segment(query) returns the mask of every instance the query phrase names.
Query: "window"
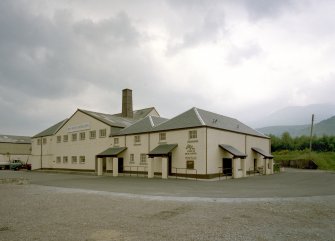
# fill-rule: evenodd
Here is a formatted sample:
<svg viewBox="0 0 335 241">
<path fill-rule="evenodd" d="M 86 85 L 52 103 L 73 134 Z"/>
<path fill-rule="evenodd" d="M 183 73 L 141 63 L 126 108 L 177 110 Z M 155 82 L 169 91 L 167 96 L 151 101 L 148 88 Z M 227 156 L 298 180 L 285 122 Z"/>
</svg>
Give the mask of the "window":
<svg viewBox="0 0 335 241">
<path fill-rule="evenodd" d="M 189 131 L 189 139 L 197 139 L 197 130 L 191 130 L 193 131 Z"/>
<path fill-rule="evenodd" d="M 130 154 L 130 163 L 132 164 L 136 163 L 134 161 L 134 154 Z"/>
<path fill-rule="evenodd" d="M 41 139 L 38 139 L 37 141 L 37 145 L 41 145 Z"/>
<path fill-rule="evenodd" d="M 80 156 L 79 161 L 80 164 L 85 164 L 85 156 Z"/>
<path fill-rule="evenodd" d="M 63 142 L 68 142 L 68 135 L 63 135 Z"/>
<path fill-rule="evenodd" d="M 114 138 L 114 145 L 118 145 L 119 143 L 119 138 Z"/>
<path fill-rule="evenodd" d="M 68 157 L 67 156 L 63 156 L 63 163 L 66 164 L 68 163 Z"/>
<path fill-rule="evenodd" d="M 85 140 L 85 132 L 82 132 L 78 135 L 80 136 L 80 140 Z"/>
<path fill-rule="evenodd" d="M 43 144 L 44 146 L 47 142 L 47 138 L 43 138 Z"/>
<path fill-rule="evenodd" d="M 61 141 L 61 136 L 57 136 L 57 143 L 60 143 Z"/>
<path fill-rule="evenodd" d="M 72 141 L 77 141 L 77 133 L 73 133 L 75 134 L 72 134 Z"/>
<path fill-rule="evenodd" d="M 99 131 L 99 135 L 101 138 L 106 137 L 106 129 L 100 129 Z"/>
<path fill-rule="evenodd" d="M 61 158 L 62 157 L 58 156 L 56 158 L 56 163 L 61 163 Z"/>
<path fill-rule="evenodd" d="M 134 136 L 134 140 L 135 144 L 138 143 L 140 143 L 140 137 L 141 136 L 138 135 Z"/>
<path fill-rule="evenodd" d="M 192 160 L 188 160 L 186 163 L 186 168 L 189 169 L 194 169 L 194 161 Z"/>
<path fill-rule="evenodd" d="M 140 164 L 147 164 L 146 158 L 146 154 L 141 154 L 140 157 Z"/>
<path fill-rule="evenodd" d="M 72 156 L 72 159 L 71 160 L 72 164 L 77 164 L 77 156 Z"/>
<path fill-rule="evenodd" d="M 166 133 L 159 133 L 159 141 L 165 141 L 166 139 Z"/>
<path fill-rule="evenodd" d="M 95 139 L 96 137 L 96 130 L 92 130 L 94 131 L 90 131 L 90 139 Z"/>
</svg>

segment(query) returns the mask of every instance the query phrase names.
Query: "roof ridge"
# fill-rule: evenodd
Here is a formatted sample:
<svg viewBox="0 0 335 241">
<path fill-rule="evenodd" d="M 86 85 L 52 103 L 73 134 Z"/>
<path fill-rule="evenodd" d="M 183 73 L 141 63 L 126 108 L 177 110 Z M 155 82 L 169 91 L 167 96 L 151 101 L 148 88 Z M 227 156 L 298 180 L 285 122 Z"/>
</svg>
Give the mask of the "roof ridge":
<svg viewBox="0 0 335 241">
<path fill-rule="evenodd" d="M 196 107 L 193 108 L 197 116 L 197 118 L 198 118 L 202 125 L 206 125 L 204 121 L 200 115 Z"/>
</svg>

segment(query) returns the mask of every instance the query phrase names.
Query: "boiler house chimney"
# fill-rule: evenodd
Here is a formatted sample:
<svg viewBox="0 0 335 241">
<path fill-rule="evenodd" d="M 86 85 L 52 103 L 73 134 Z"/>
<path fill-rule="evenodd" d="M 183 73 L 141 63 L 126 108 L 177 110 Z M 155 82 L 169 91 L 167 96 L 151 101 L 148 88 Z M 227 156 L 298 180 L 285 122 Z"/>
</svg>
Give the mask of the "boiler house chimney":
<svg viewBox="0 0 335 241">
<path fill-rule="evenodd" d="M 129 118 L 133 118 L 133 111 L 132 94 L 132 90 L 128 89 L 123 89 L 122 94 L 122 117 Z"/>
</svg>

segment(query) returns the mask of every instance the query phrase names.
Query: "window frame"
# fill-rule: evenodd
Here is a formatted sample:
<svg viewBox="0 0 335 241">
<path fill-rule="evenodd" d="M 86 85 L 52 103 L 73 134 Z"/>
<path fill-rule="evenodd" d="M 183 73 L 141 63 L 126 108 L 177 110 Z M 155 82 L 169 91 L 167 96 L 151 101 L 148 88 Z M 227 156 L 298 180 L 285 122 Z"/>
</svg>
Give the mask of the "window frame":
<svg viewBox="0 0 335 241">
<path fill-rule="evenodd" d="M 105 128 L 103 129 L 99 129 L 99 138 L 105 138 L 107 135 L 107 129 Z"/>
<path fill-rule="evenodd" d="M 71 138 L 72 141 L 77 141 L 77 133 L 72 133 Z M 75 138 L 74 139 L 74 137 L 75 137 Z"/>
<path fill-rule="evenodd" d="M 161 132 L 163 133 L 159 133 L 159 141 L 166 141 L 166 132 Z M 163 137 L 164 137 L 164 138 L 163 139 Z"/>
<path fill-rule="evenodd" d="M 90 133 L 90 139 L 96 139 L 96 130 L 92 130 L 88 133 Z"/>
<path fill-rule="evenodd" d="M 198 138 L 197 134 L 197 130 L 189 130 L 188 134 L 188 138 L 191 140 L 197 139 Z"/>
<path fill-rule="evenodd" d="M 80 141 L 85 140 L 86 136 L 86 132 L 80 132 L 79 135 L 79 140 L 82 140 Z"/>
</svg>

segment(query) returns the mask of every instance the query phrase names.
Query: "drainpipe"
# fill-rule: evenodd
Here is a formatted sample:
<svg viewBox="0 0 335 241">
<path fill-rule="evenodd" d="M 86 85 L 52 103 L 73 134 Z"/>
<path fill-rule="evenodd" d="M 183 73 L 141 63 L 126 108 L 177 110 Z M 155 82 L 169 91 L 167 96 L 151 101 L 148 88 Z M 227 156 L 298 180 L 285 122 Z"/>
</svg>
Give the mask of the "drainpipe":
<svg viewBox="0 0 335 241">
<path fill-rule="evenodd" d="M 43 141 L 41 136 L 40 142 L 41 146 L 40 151 L 40 156 L 41 168 L 42 171 L 42 150 L 43 152 L 42 147 L 43 143 L 41 142 Z"/>
</svg>

